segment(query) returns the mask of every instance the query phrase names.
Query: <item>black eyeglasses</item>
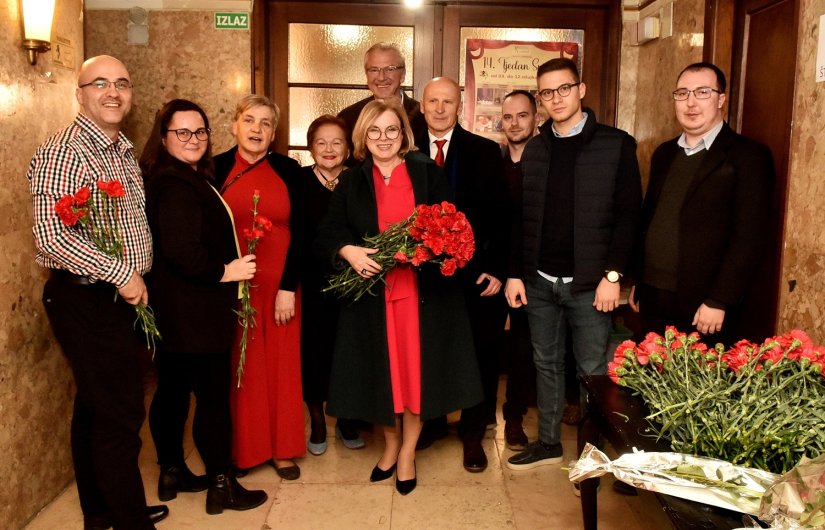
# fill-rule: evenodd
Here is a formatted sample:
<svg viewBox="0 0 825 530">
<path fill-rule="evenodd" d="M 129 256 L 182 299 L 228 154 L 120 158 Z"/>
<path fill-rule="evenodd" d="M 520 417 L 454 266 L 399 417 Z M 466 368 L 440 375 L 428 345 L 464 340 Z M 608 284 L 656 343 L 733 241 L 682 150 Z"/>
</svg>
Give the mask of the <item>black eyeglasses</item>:
<svg viewBox="0 0 825 530">
<path fill-rule="evenodd" d="M 401 132 L 401 128 L 397 126 L 390 126 L 383 130 L 377 127 L 372 127 L 368 128 L 366 133 L 367 137 L 371 140 L 378 140 L 381 138 L 382 134 L 386 136 L 386 138 L 390 140 L 394 140 L 399 137 Z"/>
<path fill-rule="evenodd" d="M 538 92 L 539 95 L 543 100 L 548 101 L 552 100 L 555 92 L 561 97 L 567 97 L 571 92 L 573 87 L 580 85 L 580 83 L 576 83 L 567 83 L 561 85 L 555 89 L 544 89 Z"/>
<path fill-rule="evenodd" d="M 204 128 L 200 128 L 195 131 L 192 131 L 188 129 L 167 129 L 166 132 L 174 132 L 179 141 L 184 142 L 189 142 L 193 135 L 200 141 L 206 141 L 210 137 L 211 129 Z"/>
<path fill-rule="evenodd" d="M 406 69 L 404 65 L 391 65 L 384 67 L 372 67 L 366 68 L 366 72 L 371 75 L 378 75 L 379 73 L 388 74 L 393 74 L 398 71 Z"/>
<path fill-rule="evenodd" d="M 688 99 L 690 94 L 693 93 L 694 97 L 701 100 L 708 99 L 711 97 L 714 92 L 721 93 L 720 91 L 709 87 L 699 87 L 693 90 L 690 90 L 683 88 L 678 89 L 672 92 L 674 100 L 679 101 L 683 101 Z"/>
<path fill-rule="evenodd" d="M 102 78 L 98 78 L 86 84 L 79 85 L 79 88 L 83 88 L 91 86 L 100 91 L 107 90 L 113 85 L 118 92 L 128 90 L 134 87 L 128 79 L 120 79 L 113 81 Z"/>
</svg>

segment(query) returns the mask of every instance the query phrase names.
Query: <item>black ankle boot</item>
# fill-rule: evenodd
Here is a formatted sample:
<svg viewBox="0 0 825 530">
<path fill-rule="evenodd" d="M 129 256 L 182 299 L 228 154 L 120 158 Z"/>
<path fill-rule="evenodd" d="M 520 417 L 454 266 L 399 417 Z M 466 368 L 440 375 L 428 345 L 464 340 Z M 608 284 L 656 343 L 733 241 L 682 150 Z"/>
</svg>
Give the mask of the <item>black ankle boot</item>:
<svg viewBox="0 0 825 530">
<path fill-rule="evenodd" d="M 177 466 L 162 467 L 158 482 L 158 498 L 162 501 L 168 501 L 176 498 L 178 492 L 199 492 L 207 489 L 209 485 L 209 481 L 205 475 L 196 476 L 184 464 Z"/>
<path fill-rule="evenodd" d="M 220 514 L 225 509 L 241 511 L 256 508 L 265 502 L 268 498 L 266 493 L 262 490 L 247 490 L 237 482 L 235 478 L 228 474 L 222 474 L 216 476 L 209 487 L 206 499 L 206 512 L 211 515 Z"/>
</svg>

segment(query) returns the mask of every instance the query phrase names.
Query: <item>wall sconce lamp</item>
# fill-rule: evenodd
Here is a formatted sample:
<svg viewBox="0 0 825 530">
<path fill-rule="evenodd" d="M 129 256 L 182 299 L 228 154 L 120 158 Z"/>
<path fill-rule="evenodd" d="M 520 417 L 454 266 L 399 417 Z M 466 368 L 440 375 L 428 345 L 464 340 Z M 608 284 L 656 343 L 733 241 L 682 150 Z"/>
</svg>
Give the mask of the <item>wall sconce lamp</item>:
<svg viewBox="0 0 825 530">
<path fill-rule="evenodd" d="M 23 28 L 23 39 L 22 46 L 27 52 L 30 65 L 36 65 L 38 53 L 43 53 L 50 50 L 51 35 L 55 4 L 55 0 L 21 0 Z"/>
</svg>

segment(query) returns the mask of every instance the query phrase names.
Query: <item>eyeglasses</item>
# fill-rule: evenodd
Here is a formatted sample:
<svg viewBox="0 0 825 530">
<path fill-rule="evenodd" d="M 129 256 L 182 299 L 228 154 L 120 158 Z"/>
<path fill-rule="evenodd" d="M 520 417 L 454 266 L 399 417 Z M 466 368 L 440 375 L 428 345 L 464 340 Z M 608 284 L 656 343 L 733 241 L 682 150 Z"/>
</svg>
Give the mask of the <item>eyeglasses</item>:
<svg viewBox="0 0 825 530">
<path fill-rule="evenodd" d="M 83 88 L 91 86 L 100 91 L 107 90 L 113 85 L 118 92 L 128 90 L 134 87 L 128 79 L 120 79 L 112 81 L 102 78 L 98 78 L 86 84 L 79 85 L 79 88 Z"/>
<path fill-rule="evenodd" d="M 200 141 L 204 141 L 208 140 L 212 129 L 200 128 L 195 131 L 192 131 L 188 129 L 167 129 L 166 132 L 174 132 L 179 141 L 186 143 L 190 141 L 193 135 Z"/>
<path fill-rule="evenodd" d="M 314 147 L 320 150 L 324 150 L 328 147 L 332 147 L 334 149 L 339 149 L 344 147 L 347 145 L 344 140 L 336 139 L 329 142 L 325 140 L 320 139 L 313 142 Z"/>
<path fill-rule="evenodd" d="M 567 83 L 561 85 L 555 89 L 544 89 L 538 92 L 539 95 L 543 100 L 548 101 L 552 100 L 554 97 L 554 93 L 558 93 L 559 97 L 565 97 L 569 95 L 573 87 L 580 85 L 580 83 Z"/>
<path fill-rule="evenodd" d="M 394 73 L 405 69 L 405 65 L 392 65 L 384 67 L 372 67 L 366 68 L 366 73 L 370 75 L 376 76 L 380 74 L 384 74 L 385 75 Z"/>
<path fill-rule="evenodd" d="M 672 92 L 674 100 L 679 101 L 683 101 L 688 99 L 690 94 L 693 93 L 694 97 L 700 100 L 709 99 L 714 92 L 721 93 L 720 91 L 709 87 L 699 87 L 693 90 L 690 90 L 683 88 L 678 89 Z"/>
<path fill-rule="evenodd" d="M 378 140 L 381 138 L 382 134 L 386 136 L 386 138 L 390 140 L 394 140 L 399 137 L 401 132 L 401 128 L 397 126 L 390 126 L 383 130 L 377 127 L 372 127 L 368 128 L 366 133 L 367 137 L 371 140 Z"/>
</svg>

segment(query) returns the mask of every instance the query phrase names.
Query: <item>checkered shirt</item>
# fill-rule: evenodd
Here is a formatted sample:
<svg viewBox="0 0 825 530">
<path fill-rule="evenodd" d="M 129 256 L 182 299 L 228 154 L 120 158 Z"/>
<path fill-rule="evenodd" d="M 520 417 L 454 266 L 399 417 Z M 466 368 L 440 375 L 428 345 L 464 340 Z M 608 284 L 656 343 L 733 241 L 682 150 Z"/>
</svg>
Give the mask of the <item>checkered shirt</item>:
<svg viewBox="0 0 825 530">
<path fill-rule="evenodd" d="M 27 176 L 33 201 L 33 234 L 37 250 L 35 260 L 41 266 L 54 269 L 63 269 L 95 281 L 106 281 L 120 288 L 127 283 L 134 270 L 142 275 L 149 271 L 152 261 L 152 239 L 145 212 L 145 196 L 140 170 L 134 155 L 132 143 L 121 133 L 116 141 L 112 140 L 86 116 L 80 113 L 71 125 L 45 141 L 38 149 L 31 162 Z M 125 189 L 125 196 L 119 200 L 118 223 L 123 239 L 123 258 L 113 258 L 97 250 L 88 233 L 80 224 L 70 227 L 63 224 L 54 209 L 56 202 L 65 195 L 75 194 L 82 186 L 88 186 L 92 193 L 92 200 L 100 205 L 101 195 L 95 183 L 100 179 L 107 181 L 118 179 Z"/>
</svg>

